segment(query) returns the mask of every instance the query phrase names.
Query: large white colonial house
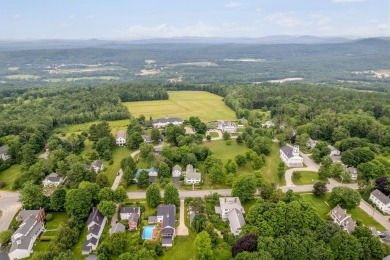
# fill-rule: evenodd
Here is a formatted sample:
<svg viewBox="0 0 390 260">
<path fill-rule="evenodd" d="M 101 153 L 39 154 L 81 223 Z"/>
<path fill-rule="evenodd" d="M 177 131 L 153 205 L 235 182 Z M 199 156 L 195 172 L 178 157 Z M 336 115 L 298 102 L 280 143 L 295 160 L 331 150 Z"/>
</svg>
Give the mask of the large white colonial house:
<svg viewBox="0 0 390 260">
<path fill-rule="evenodd" d="M 122 146 L 126 145 L 126 132 L 123 130 L 118 130 L 118 132 L 116 134 L 116 143 L 118 146 Z"/>
<path fill-rule="evenodd" d="M 172 118 L 164 117 L 166 118 L 162 118 L 153 120 L 153 127 L 160 128 L 166 127 L 166 126 L 170 124 L 177 125 L 181 125 L 183 124 L 183 120 L 179 118 Z"/>
<path fill-rule="evenodd" d="M 44 187 L 48 187 L 51 186 L 56 187 L 64 182 L 64 178 L 63 180 L 62 175 L 55 173 L 51 173 L 50 175 L 46 176 L 46 177 L 43 181 L 43 185 Z"/>
<path fill-rule="evenodd" d="M 201 182 L 201 173 L 196 171 L 196 167 L 195 169 L 191 164 L 188 164 L 186 167 L 186 169 L 184 181 L 187 184 L 196 184 Z"/>
<path fill-rule="evenodd" d="M 293 147 L 289 146 L 285 146 L 280 149 L 280 157 L 283 162 L 289 167 L 302 167 L 303 165 L 303 159 L 299 154 L 299 146 L 295 146 Z"/>
<path fill-rule="evenodd" d="M 36 240 L 39 236 L 45 229 L 44 227 L 45 213 L 43 208 L 39 210 L 24 210 L 20 212 L 17 218 L 17 221 L 23 221 L 19 227 L 11 237 L 12 243 L 10 250 L 8 255 L 10 260 L 17 259 L 21 259 L 26 258 L 30 256 L 32 252 L 32 248 Z"/>
<path fill-rule="evenodd" d="M 226 122 L 222 120 L 218 120 L 217 123 L 217 129 L 222 131 L 223 132 L 236 133 L 237 131 L 237 127 L 235 123 L 231 122 Z"/>
<path fill-rule="evenodd" d="M 381 190 L 375 189 L 377 190 L 372 191 L 369 198 L 379 209 L 385 213 L 390 214 L 390 198 L 380 191 Z"/>
</svg>

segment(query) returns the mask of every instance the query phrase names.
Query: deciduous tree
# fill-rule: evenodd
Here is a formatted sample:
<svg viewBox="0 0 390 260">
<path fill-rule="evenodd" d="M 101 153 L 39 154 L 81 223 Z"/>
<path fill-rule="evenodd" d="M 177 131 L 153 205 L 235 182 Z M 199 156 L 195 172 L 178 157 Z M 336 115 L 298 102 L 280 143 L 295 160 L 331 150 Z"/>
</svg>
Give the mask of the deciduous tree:
<svg viewBox="0 0 390 260">
<path fill-rule="evenodd" d="M 164 191 L 164 203 L 167 204 L 174 204 L 177 208 L 180 204 L 179 194 L 178 190 L 174 184 L 170 183 L 166 185 Z"/>
<path fill-rule="evenodd" d="M 155 208 L 156 207 L 159 205 L 161 200 L 161 196 L 159 188 L 157 184 L 151 184 L 153 185 L 149 186 L 146 192 L 146 199 L 148 206 Z"/>
<path fill-rule="evenodd" d="M 213 255 L 213 252 L 211 246 L 211 242 L 210 235 L 205 231 L 203 231 L 197 235 L 194 242 L 194 246 L 196 251 L 197 259 L 211 259 Z"/>
</svg>

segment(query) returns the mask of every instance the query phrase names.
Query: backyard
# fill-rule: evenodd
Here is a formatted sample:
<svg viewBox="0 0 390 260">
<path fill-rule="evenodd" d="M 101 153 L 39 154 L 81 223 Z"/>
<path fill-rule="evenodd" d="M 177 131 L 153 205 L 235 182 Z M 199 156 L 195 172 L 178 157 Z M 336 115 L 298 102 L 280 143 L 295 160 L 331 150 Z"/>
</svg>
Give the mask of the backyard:
<svg viewBox="0 0 390 260">
<path fill-rule="evenodd" d="M 285 185 L 285 178 L 279 179 L 278 174 L 278 166 L 281 161 L 279 156 L 279 152 L 280 148 L 278 143 L 274 142 L 273 142 L 271 146 L 271 154 L 266 157 L 266 161 L 265 165 L 261 168 L 261 171 L 264 175 L 266 181 L 279 183 L 280 187 Z"/>
<path fill-rule="evenodd" d="M 295 185 L 313 185 L 317 182 L 322 181 L 326 183 L 330 183 L 329 182 L 326 178 L 326 180 L 320 180 L 317 172 L 309 171 L 300 171 L 301 177 L 299 178 L 294 178 L 293 176 L 292 180 Z"/>
<path fill-rule="evenodd" d="M 5 170 L 0 172 L 0 181 L 2 182 L 6 182 L 6 186 L 0 189 L 9 190 L 11 190 L 15 181 L 21 174 L 21 165 L 12 165 L 11 167 Z"/>
</svg>

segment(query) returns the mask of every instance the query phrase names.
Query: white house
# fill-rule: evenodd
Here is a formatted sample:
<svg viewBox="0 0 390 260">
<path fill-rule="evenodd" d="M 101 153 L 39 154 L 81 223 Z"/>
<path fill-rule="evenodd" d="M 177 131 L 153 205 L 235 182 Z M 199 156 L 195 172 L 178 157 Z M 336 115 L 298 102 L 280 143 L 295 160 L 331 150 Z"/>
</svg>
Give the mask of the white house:
<svg viewBox="0 0 390 260">
<path fill-rule="evenodd" d="M 357 181 L 358 175 L 358 169 L 355 167 L 345 167 L 344 170 L 345 170 L 351 174 L 351 180 L 355 181 L 356 179 Z"/>
<path fill-rule="evenodd" d="M 182 169 L 179 165 L 175 165 L 172 169 L 172 177 L 180 177 L 182 173 Z"/>
<path fill-rule="evenodd" d="M 24 220 L 19 227 L 11 237 L 12 244 L 8 255 L 11 260 L 16 259 L 21 259 L 26 258 L 30 256 L 32 252 L 32 248 L 36 240 L 39 236 L 45 229 L 44 227 L 45 213 L 43 208 L 39 210 L 25 210 L 21 211 L 16 220 Z"/>
<path fill-rule="evenodd" d="M 318 143 L 318 142 L 317 140 L 309 139 L 306 144 L 307 148 L 311 149 L 315 148 Z"/>
<path fill-rule="evenodd" d="M 334 146 L 328 145 L 327 147 L 331 150 L 330 155 L 331 156 L 340 156 L 341 154 L 341 152 L 336 148 Z"/>
<path fill-rule="evenodd" d="M 223 132 L 236 133 L 237 131 L 237 127 L 235 123 L 231 122 L 226 122 L 222 120 L 218 120 L 217 123 L 217 129 L 222 131 Z"/>
<path fill-rule="evenodd" d="M 99 171 L 103 171 L 104 170 L 104 166 L 102 162 L 103 161 L 97 160 L 95 160 L 91 165 L 87 165 L 86 168 L 86 169 L 90 171 L 92 169 L 94 169 L 97 174 Z"/>
<path fill-rule="evenodd" d="M 11 158 L 7 153 L 9 147 L 8 145 L 4 145 L 0 147 L 0 158 L 5 161 Z"/>
<path fill-rule="evenodd" d="M 331 212 L 331 217 L 335 223 L 341 227 L 344 230 L 349 233 L 352 233 L 355 228 L 356 228 L 356 224 L 354 220 L 351 217 L 351 216 L 346 213 L 346 210 L 342 209 L 338 204 Z"/>
<path fill-rule="evenodd" d="M 377 189 L 373 191 L 372 191 L 369 198 L 379 209 L 385 213 L 390 214 L 390 198 Z"/>
<path fill-rule="evenodd" d="M 44 187 L 48 187 L 51 186 L 56 187 L 64 182 L 64 179 L 61 177 L 63 176 L 56 173 L 51 173 L 50 175 L 46 176 L 46 177 L 43 181 L 43 185 Z"/>
<path fill-rule="evenodd" d="M 197 172 L 195 168 L 190 164 L 188 164 L 186 168 L 185 178 L 184 179 L 184 183 L 189 184 L 193 184 L 200 183 L 201 181 L 201 173 Z"/>
<path fill-rule="evenodd" d="M 93 207 L 91 212 L 87 221 L 88 232 L 86 237 L 87 239 L 82 248 L 82 255 L 86 255 L 97 249 L 97 248 L 99 241 L 104 229 L 104 227 L 107 221 L 107 218 L 99 211 L 97 207 Z"/>
<path fill-rule="evenodd" d="M 293 147 L 289 146 L 285 146 L 280 149 L 280 157 L 283 162 L 289 167 L 302 167 L 303 165 L 303 159 L 299 154 L 299 146 L 295 146 Z"/>
<path fill-rule="evenodd" d="M 241 204 L 240 199 L 237 197 L 222 197 L 218 199 L 220 200 L 220 205 L 219 207 L 215 207 L 215 211 L 216 213 L 221 215 L 222 220 L 227 221 L 229 221 L 229 225 L 232 233 L 236 236 L 240 234 L 242 226 L 246 224 L 244 219 L 243 214 L 245 214 L 245 211 Z"/>
<path fill-rule="evenodd" d="M 116 134 L 116 143 L 118 146 L 122 146 L 126 145 L 126 132 L 123 130 L 118 130 L 118 132 Z"/>
<path fill-rule="evenodd" d="M 268 128 L 273 127 L 276 125 L 270 120 L 269 120 L 264 123 L 260 125 L 264 128 Z"/>
<path fill-rule="evenodd" d="M 160 128 L 162 128 L 168 126 L 170 124 L 177 125 L 181 125 L 183 124 L 183 120 L 179 118 L 172 118 L 164 117 L 166 118 L 162 118 L 153 120 L 153 127 Z"/>
</svg>

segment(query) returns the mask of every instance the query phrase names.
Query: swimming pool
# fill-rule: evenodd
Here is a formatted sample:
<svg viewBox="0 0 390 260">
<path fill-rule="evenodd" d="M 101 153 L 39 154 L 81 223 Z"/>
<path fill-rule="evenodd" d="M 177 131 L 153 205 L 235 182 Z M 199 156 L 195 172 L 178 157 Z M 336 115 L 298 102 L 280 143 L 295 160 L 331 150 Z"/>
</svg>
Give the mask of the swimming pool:
<svg viewBox="0 0 390 260">
<path fill-rule="evenodd" d="M 152 239 L 153 235 L 153 231 L 155 227 L 156 226 L 150 225 L 152 226 L 145 226 L 143 231 L 142 238 L 143 239 Z"/>
</svg>

